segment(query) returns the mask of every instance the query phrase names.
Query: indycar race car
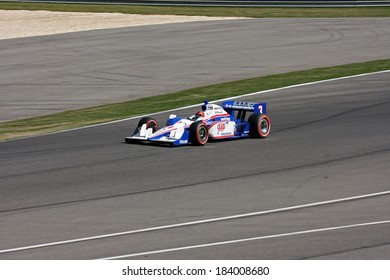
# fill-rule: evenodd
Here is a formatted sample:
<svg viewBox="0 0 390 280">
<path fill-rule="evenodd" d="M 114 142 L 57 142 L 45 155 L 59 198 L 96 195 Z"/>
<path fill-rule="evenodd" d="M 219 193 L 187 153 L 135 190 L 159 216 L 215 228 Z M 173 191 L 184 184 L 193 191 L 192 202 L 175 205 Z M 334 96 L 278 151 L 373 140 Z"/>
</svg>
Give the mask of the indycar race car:
<svg viewBox="0 0 390 280">
<path fill-rule="evenodd" d="M 190 144 L 195 145 L 205 145 L 209 140 L 247 138 L 247 137 L 260 138 L 266 138 L 270 132 L 271 126 L 270 118 L 266 115 L 266 103 L 239 102 L 231 101 L 226 101 L 221 106 L 214 104 L 209 104 L 206 100 L 198 113 L 186 118 L 171 114 L 167 121 L 167 126 L 159 128 L 157 121 L 153 118 L 149 117 L 143 117 L 139 122 L 137 127 L 132 135 L 125 138 L 125 143 L 137 143 L 141 142 L 160 143 L 165 143 L 173 146 L 186 145 Z M 247 112 L 253 112 L 247 120 L 246 118 Z"/>
</svg>

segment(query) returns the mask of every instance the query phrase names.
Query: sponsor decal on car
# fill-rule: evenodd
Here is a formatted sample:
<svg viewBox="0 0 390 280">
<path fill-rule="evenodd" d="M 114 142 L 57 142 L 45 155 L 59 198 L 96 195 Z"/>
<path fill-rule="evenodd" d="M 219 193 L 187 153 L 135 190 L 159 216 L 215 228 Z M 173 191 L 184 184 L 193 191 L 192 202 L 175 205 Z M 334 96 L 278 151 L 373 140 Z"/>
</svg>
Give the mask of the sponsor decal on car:
<svg viewBox="0 0 390 280">
<path fill-rule="evenodd" d="M 217 130 L 221 132 L 222 131 L 224 131 L 226 126 L 225 123 L 218 123 L 217 128 Z"/>
</svg>

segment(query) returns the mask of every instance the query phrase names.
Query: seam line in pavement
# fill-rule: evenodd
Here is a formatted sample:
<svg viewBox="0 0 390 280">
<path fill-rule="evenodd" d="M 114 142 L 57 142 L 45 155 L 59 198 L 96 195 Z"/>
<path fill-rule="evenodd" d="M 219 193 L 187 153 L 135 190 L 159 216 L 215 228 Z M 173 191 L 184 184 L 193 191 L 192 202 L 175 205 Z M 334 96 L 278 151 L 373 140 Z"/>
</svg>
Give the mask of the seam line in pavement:
<svg viewBox="0 0 390 280">
<path fill-rule="evenodd" d="M 305 204 L 268 210 L 241 214 L 222 217 L 181 223 L 168 225 L 159 226 L 141 229 L 94 236 L 48 243 L 0 250 L 0 254 L 15 252 L 34 249 L 68 244 L 80 242 L 96 240 L 106 238 L 149 232 L 168 229 L 183 227 L 202 224 L 231 220 L 240 218 L 244 218 L 263 215 L 276 213 L 290 211 L 312 207 L 320 206 L 338 203 L 363 199 L 381 196 L 390 194 L 390 190 L 386 191 L 368 194 L 337 199 Z"/>
</svg>

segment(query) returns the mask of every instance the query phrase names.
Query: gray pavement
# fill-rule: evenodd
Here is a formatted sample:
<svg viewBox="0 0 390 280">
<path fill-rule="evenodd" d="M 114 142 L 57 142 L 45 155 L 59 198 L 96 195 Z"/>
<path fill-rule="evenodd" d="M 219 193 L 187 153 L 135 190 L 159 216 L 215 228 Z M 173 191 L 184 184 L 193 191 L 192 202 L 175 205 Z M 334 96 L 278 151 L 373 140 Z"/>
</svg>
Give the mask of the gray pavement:
<svg viewBox="0 0 390 280">
<path fill-rule="evenodd" d="M 211 84 L 257 76 L 332 65 L 388 58 L 390 54 L 389 42 L 390 26 L 390 18 L 356 18 L 352 19 L 257 19 L 184 23 L 90 31 L 48 36 L 5 40 L 0 40 L 0 122 L 4 121 L 48 114 L 60 111 L 140 98 Z"/>
<path fill-rule="evenodd" d="M 190 146 L 175 148 L 123 144 L 123 138 L 134 128 L 138 119 L 102 126 L 21 140 L 0 143 L 0 250 L 18 247 L 207 219 L 280 208 L 386 191 L 390 191 L 390 134 L 387 128 L 390 121 L 390 73 L 385 73 L 272 92 L 251 97 L 249 101 L 266 101 L 273 126 L 270 136 L 266 140 L 250 139 L 209 143 L 202 147 Z M 176 228 L 22 251 L 0 254 L 0 259 L 93 259 L 254 237 L 390 220 L 390 194 L 374 197 L 246 218 Z M 141 254 L 137 259 L 390 259 L 390 223 L 303 234 L 156 254 Z M 155 115 L 161 123 L 169 114 Z M 197 108 L 175 113 L 187 115 Z"/>
</svg>

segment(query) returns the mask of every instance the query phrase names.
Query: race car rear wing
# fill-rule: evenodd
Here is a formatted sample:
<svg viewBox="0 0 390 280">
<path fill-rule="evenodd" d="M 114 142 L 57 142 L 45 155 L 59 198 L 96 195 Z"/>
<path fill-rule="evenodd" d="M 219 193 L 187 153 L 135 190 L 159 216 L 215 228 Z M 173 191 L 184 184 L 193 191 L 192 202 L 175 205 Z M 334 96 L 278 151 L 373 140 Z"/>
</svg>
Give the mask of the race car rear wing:
<svg viewBox="0 0 390 280">
<path fill-rule="evenodd" d="M 245 111 L 253 111 L 254 113 L 261 114 L 266 114 L 266 103 L 255 103 L 251 102 L 233 101 L 224 101 L 222 105 L 223 108 L 230 113 L 234 110 Z"/>
</svg>

